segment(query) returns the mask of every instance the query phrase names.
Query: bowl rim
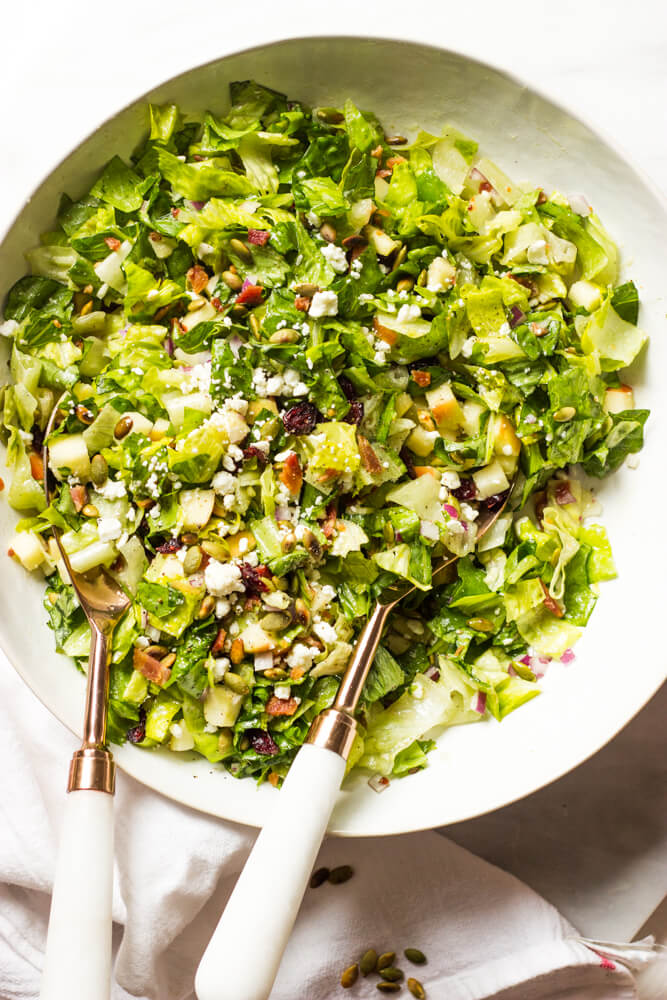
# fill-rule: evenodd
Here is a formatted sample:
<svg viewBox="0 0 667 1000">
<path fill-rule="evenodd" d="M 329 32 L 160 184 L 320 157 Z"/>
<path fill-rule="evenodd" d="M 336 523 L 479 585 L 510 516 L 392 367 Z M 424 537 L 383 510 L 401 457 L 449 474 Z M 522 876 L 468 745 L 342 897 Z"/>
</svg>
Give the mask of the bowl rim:
<svg viewBox="0 0 667 1000">
<path fill-rule="evenodd" d="M 255 45 L 237 48 L 160 80 L 136 97 L 114 110 L 83 136 L 43 173 L 7 223 L 0 229 L 0 247 L 19 221 L 25 209 L 50 177 L 74 154 L 106 126 L 135 106 L 147 103 L 154 92 L 177 83 L 182 79 L 232 58 L 296 43 L 323 42 L 375 42 L 415 49 L 423 49 L 466 61 L 498 76 L 521 90 L 531 93 L 587 130 L 596 140 L 610 149 L 629 167 L 667 214 L 667 194 L 615 137 L 542 87 L 529 82 L 520 75 L 460 48 L 452 48 L 415 38 L 376 34 L 323 34 L 288 35 Z M 559 780 L 589 760 L 620 734 L 655 696 L 667 680 L 667 662 L 663 678 L 615 731 L 594 741 L 594 745 L 574 763 L 567 762 L 528 791 L 519 791 L 495 806 L 483 807 L 446 821 L 445 826 L 473 819 L 494 812 L 530 796 Z M 147 787 L 178 803 L 227 821 L 257 828 L 259 824 L 247 819 L 223 817 L 219 812 L 204 810 L 176 791 L 154 782 L 127 764 L 125 747 L 123 753 L 114 753 L 118 767 L 131 777 Z M 52 715 L 77 737 L 81 736 L 81 727 L 75 729 L 53 709 L 31 682 L 30 671 L 23 668 L 5 648 L 4 635 L 0 630 L 0 648 L 13 669 L 36 697 Z M 391 836 L 434 829 L 429 823 L 412 820 L 396 829 L 372 832 L 372 836 Z M 371 834 L 342 829 L 327 833 L 341 838 L 367 836 Z"/>
</svg>

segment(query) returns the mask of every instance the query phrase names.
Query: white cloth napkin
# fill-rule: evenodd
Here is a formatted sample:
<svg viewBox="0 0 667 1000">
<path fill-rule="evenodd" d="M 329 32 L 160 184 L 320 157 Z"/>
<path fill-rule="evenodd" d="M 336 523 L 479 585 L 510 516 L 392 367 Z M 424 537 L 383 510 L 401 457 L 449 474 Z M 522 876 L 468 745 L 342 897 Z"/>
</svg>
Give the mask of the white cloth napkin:
<svg viewBox="0 0 667 1000">
<path fill-rule="evenodd" d="M 356 873 L 348 883 L 308 890 L 272 996 L 272 1000 L 328 1000 L 339 993 L 355 998 L 378 996 L 372 976 L 344 994 L 338 982 L 342 970 L 357 960 L 366 947 L 382 951 L 416 947 L 427 953 L 429 963 L 406 973 L 422 981 L 430 1000 L 632 1000 L 637 996 L 631 970 L 650 958 L 651 946 L 587 945 L 553 907 L 515 878 L 433 832 L 384 839 L 327 840 L 318 863 L 330 866 L 352 864 Z M 119 772 L 116 799 L 116 865 L 114 877 L 114 1000 L 192 1000 L 195 968 L 254 839 L 255 831 L 211 818 L 175 804 Z M 3 659 L 0 663 L 0 989 L 1 1000 L 37 999 L 67 765 L 75 740 L 36 700 Z M 257 906 L 271 906 L 271 886 Z"/>
</svg>

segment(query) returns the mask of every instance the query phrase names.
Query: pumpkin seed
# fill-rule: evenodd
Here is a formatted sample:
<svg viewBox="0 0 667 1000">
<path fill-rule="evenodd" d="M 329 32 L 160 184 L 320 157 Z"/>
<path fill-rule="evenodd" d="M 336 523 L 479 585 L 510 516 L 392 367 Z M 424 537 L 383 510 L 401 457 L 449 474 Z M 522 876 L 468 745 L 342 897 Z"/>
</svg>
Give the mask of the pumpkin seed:
<svg viewBox="0 0 667 1000">
<path fill-rule="evenodd" d="M 198 619 L 205 619 L 213 612 L 215 605 L 215 598 L 211 595 L 206 595 L 202 601 L 197 615 Z"/>
<path fill-rule="evenodd" d="M 328 877 L 328 881 L 332 884 L 341 884 L 346 882 L 354 875 L 354 869 L 348 865 L 343 865 L 335 868 L 331 871 Z"/>
<path fill-rule="evenodd" d="M 234 693 L 244 695 L 248 694 L 249 688 L 243 679 L 243 678 L 232 672 L 228 671 L 224 674 L 223 683 L 231 689 Z"/>
<path fill-rule="evenodd" d="M 344 120 L 344 116 L 341 112 L 334 108 L 324 107 L 326 108 L 319 108 L 317 112 L 317 117 L 322 121 L 328 124 L 341 124 Z"/>
<path fill-rule="evenodd" d="M 221 541 L 213 539 L 206 539 L 200 544 L 203 551 L 213 558 L 219 561 L 226 561 L 228 549 L 226 545 Z"/>
<path fill-rule="evenodd" d="M 427 960 L 425 955 L 421 950 L 414 948 L 405 948 L 404 953 L 405 957 L 413 964 L 421 965 L 425 964 Z"/>
<path fill-rule="evenodd" d="M 385 143 L 391 146 L 406 145 L 408 140 L 403 136 L 399 135 L 394 135 L 392 136 L 385 136 Z"/>
<path fill-rule="evenodd" d="M 99 517 L 99 512 L 96 506 L 88 502 L 82 509 L 81 513 L 86 517 Z"/>
<path fill-rule="evenodd" d="M 395 537 L 395 531 L 393 526 L 390 522 L 386 522 L 383 528 L 383 535 L 385 542 L 390 545 L 393 544 Z"/>
<path fill-rule="evenodd" d="M 396 252 L 392 266 L 392 270 L 395 270 L 401 266 L 406 259 L 408 250 L 405 244 Z"/>
<path fill-rule="evenodd" d="M 229 245 L 231 250 L 244 261 L 250 264 L 253 260 L 252 253 L 246 245 L 240 240 L 236 238 L 232 238 Z"/>
<path fill-rule="evenodd" d="M 276 590 L 265 594 L 262 599 L 263 605 L 271 610 L 284 611 L 290 606 L 291 600 L 288 594 L 280 590 Z"/>
<path fill-rule="evenodd" d="M 271 680 L 281 680 L 287 678 L 288 674 L 285 670 L 279 667 L 273 667 L 263 671 L 263 675 L 267 678 Z"/>
<path fill-rule="evenodd" d="M 165 668 L 170 668 L 174 663 L 176 659 L 176 652 L 171 652 L 160 661 L 162 666 Z"/>
<path fill-rule="evenodd" d="M 329 878 L 330 870 L 326 867 L 321 867 L 315 870 L 311 876 L 309 884 L 311 888 L 316 888 L 322 885 Z"/>
<path fill-rule="evenodd" d="M 261 627 L 268 631 L 280 631 L 288 627 L 291 623 L 291 616 L 282 612 L 276 611 L 263 616 L 259 623 Z"/>
<path fill-rule="evenodd" d="M 319 559 L 322 555 L 322 548 L 319 541 L 310 529 L 305 529 L 303 536 L 303 543 L 306 548 L 315 559 Z"/>
<path fill-rule="evenodd" d="M 354 964 L 346 969 L 341 976 L 340 983 L 343 988 L 350 988 L 354 985 L 358 978 L 359 972 L 359 968 L 357 964 Z"/>
<path fill-rule="evenodd" d="M 246 306 L 240 303 L 235 303 L 230 310 L 231 315 L 236 319 L 242 319 L 246 315 L 247 311 Z"/>
<path fill-rule="evenodd" d="M 493 623 L 487 618 L 480 617 L 478 618 L 470 618 L 466 623 L 468 627 L 476 631 L 485 632 L 491 632 L 495 629 Z"/>
<path fill-rule="evenodd" d="M 426 994 L 423 986 L 421 982 L 414 978 L 410 977 L 407 981 L 407 987 L 409 991 L 416 1000 L 426 1000 Z"/>
<path fill-rule="evenodd" d="M 91 480 L 95 486 L 101 485 L 108 479 L 108 465 L 104 457 L 99 453 L 94 455 L 91 461 Z"/>
<path fill-rule="evenodd" d="M 168 652 L 167 647 L 159 644 L 153 644 L 145 647 L 145 653 L 156 658 L 161 658 L 165 656 Z"/>
<path fill-rule="evenodd" d="M 299 624 L 306 625 L 310 622 L 310 610 L 302 598 L 298 598 L 295 602 L 295 619 Z"/>
<path fill-rule="evenodd" d="M 196 545 L 188 548 L 183 561 L 183 570 L 188 575 L 195 573 L 200 567 L 202 560 L 202 550 Z"/>
<path fill-rule="evenodd" d="M 396 292 L 409 291 L 413 288 L 414 284 L 414 278 L 403 278 L 397 282 L 396 287 Z"/>
<path fill-rule="evenodd" d="M 304 296 L 310 298 L 312 298 L 318 290 L 318 286 L 313 283 L 303 283 L 294 287 L 295 294 L 298 296 Z"/>
<path fill-rule="evenodd" d="M 87 408 L 81 404 L 78 404 L 75 409 L 75 415 L 81 422 L 88 425 L 92 424 L 95 418 L 93 413 Z"/>
<path fill-rule="evenodd" d="M 417 280 L 417 286 L 423 287 L 427 284 L 428 276 L 427 270 L 423 269 L 419 274 Z"/>
<path fill-rule="evenodd" d="M 389 952 L 383 953 L 378 957 L 376 968 L 381 975 L 385 967 L 391 967 L 396 957 L 395 952 Z"/>
<path fill-rule="evenodd" d="M 382 977 L 388 981 L 393 982 L 400 982 L 404 977 L 404 973 L 399 969 L 393 966 L 382 967 L 381 973 Z"/>
<path fill-rule="evenodd" d="M 114 437 L 119 440 L 125 437 L 131 430 L 133 426 L 133 421 L 131 417 L 127 415 L 123 415 L 116 424 L 114 430 Z"/>
<path fill-rule="evenodd" d="M 189 546 L 194 545 L 198 541 L 198 537 L 196 533 L 192 532 L 183 532 L 180 537 L 180 541 L 182 545 Z"/>
<path fill-rule="evenodd" d="M 391 982 L 387 981 L 383 981 L 376 984 L 376 989 L 381 992 L 389 994 L 393 993 L 397 993 L 400 991 L 401 987 L 399 983 Z"/>
<path fill-rule="evenodd" d="M 566 422 L 572 419 L 576 414 L 576 409 L 571 406 L 565 406 L 558 409 L 553 415 L 553 419 L 558 422 Z"/>
<path fill-rule="evenodd" d="M 230 749 L 233 743 L 233 731 L 229 728 L 225 728 L 220 731 L 218 739 L 218 748 L 220 752 L 225 752 Z"/>
<path fill-rule="evenodd" d="M 336 230 L 330 222 L 326 222 L 320 227 L 319 232 L 320 236 L 329 243 L 334 243 L 337 235 Z"/>
<path fill-rule="evenodd" d="M 377 952 L 373 949 L 368 949 L 363 955 L 360 960 L 360 970 L 363 976 L 367 976 L 371 972 L 375 971 L 377 962 Z"/>
<path fill-rule="evenodd" d="M 249 325 L 252 332 L 255 337 L 259 337 L 260 331 L 260 324 L 257 316 L 252 312 L 249 318 Z"/>
<path fill-rule="evenodd" d="M 243 283 L 242 278 L 237 274 L 229 270 L 227 270 L 222 273 L 222 279 L 229 288 L 233 291 L 240 291 Z"/>
<path fill-rule="evenodd" d="M 242 639 L 238 638 L 233 640 L 230 650 L 230 659 L 233 664 L 237 665 L 243 660 L 245 653 L 244 645 Z"/>
<path fill-rule="evenodd" d="M 299 338 L 299 333 L 295 330 L 291 328 L 284 328 L 273 333 L 269 338 L 269 343 L 280 344 L 296 343 Z"/>
</svg>

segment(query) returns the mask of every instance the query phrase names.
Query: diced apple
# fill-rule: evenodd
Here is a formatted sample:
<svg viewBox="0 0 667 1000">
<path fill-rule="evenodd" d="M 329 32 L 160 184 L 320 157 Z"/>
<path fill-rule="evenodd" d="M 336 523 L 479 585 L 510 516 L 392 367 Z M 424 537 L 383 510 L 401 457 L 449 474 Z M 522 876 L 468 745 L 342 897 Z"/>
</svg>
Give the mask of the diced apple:
<svg viewBox="0 0 667 1000">
<path fill-rule="evenodd" d="M 413 404 L 413 397 L 408 393 L 402 392 L 396 397 L 395 406 L 395 411 L 396 417 L 403 417 Z"/>
<path fill-rule="evenodd" d="M 228 687 L 224 685 L 217 685 L 207 692 L 203 705 L 204 716 L 208 724 L 220 727 L 230 727 L 234 725 L 239 714 L 244 695 L 235 693 Z"/>
<path fill-rule="evenodd" d="M 483 500 L 503 492 L 509 488 L 509 483 L 504 471 L 500 463 L 496 461 L 472 474 L 472 477 L 475 483 L 477 490 L 477 500 Z"/>
<path fill-rule="evenodd" d="M 157 441 L 166 436 L 170 426 L 169 421 L 164 418 L 158 418 L 153 425 L 153 426 L 149 433 L 149 436 L 152 441 Z"/>
<path fill-rule="evenodd" d="M 276 648 L 276 643 L 274 638 L 270 635 L 259 625 L 253 623 L 246 627 L 239 637 L 242 641 L 245 652 L 250 654 L 268 652 Z"/>
<path fill-rule="evenodd" d="M 70 434 L 56 438 L 49 445 L 49 465 L 57 479 L 62 479 L 67 475 L 75 476 L 84 483 L 90 479 L 90 458 L 83 434 Z"/>
<path fill-rule="evenodd" d="M 480 418 L 485 409 L 482 405 L 470 400 L 466 400 L 462 406 L 462 425 L 465 432 L 468 436 L 473 437 L 479 433 Z"/>
<path fill-rule="evenodd" d="M 573 283 L 569 288 L 568 297 L 571 304 L 578 308 L 583 308 L 590 312 L 594 311 L 601 305 L 602 299 L 601 289 L 595 284 L 586 280 L 580 280 Z"/>
<path fill-rule="evenodd" d="M 215 319 L 217 315 L 215 308 L 206 299 L 199 308 L 187 313 L 180 321 L 181 327 L 188 331 L 202 321 L 209 321 Z"/>
<path fill-rule="evenodd" d="M 240 558 L 246 553 L 256 548 L 256 541 L 251 531 L 242 531 L 235 535 L 228 537 L 226 540 L 229 547 L 230 554 L 232 558 Z M 245 541 L 245 545 L 240 544 Z"/>
<path fill-rule="evenodd" d="M 251 425 L 257 417 L 264 409 L 272 412 L 277 416 L 279 411 L 276 402 L 272 398 L 260 398 L 250 401 L 248 407 L 245 418 L 246 422 Z"/>
<path fill-rule="evenodd" d="M 233 410 L 226 410 L 217 415 L 218 421 L 218 425 L 222 430 L 228 442 L 232 444 L 237 444 L 242 441 L 249 434 L 249 425 L 239 413 Z"/>
<path fill-rule="evenodd" d="M 169 748 L 174 751 L 184 752 L 193 749 L 195 744 L 194 739 L 190 731 L 185 724 L 183 720 L 170 725 L 170 737 Z"/>
<path fill-rule="evenodd" d="M 515 432 L 513 425 L 506 416 L 500 414 L 495 417 L 492 432 L 492 438 L 494 445 L 494 449 L 497 454 L 506 457 L 516 457 L 520 454 L 521 448 L 521 443 Z"/>
<path fill-rule="evenodd" d="M 624 384 L 616 388 L 608 388 L 605 393 L 604 406 L 608 413 L 613 414 L 634 408 L 634 393 L 630 386 Z"/>
<path fill-rule="evenodd" d="M 435 422 L 431 413 L 430 410 L 424 407 L 417 407 L 417 418 L 420 425 L 424 430 L 429 431 L 435 430 Z"/>
<path fill-rule="evenodd" d="M 125 415 L 132 419 L 132 432 L 148 436 L 153 428 L 153 422 L 144 415 L 136 411 L 128 411 Z"/>
<path fill-rule="evenodd" d="M 461 425 L 463 417 L 460 405 L 449 385 L 446 383 L 426 393 L 426 399 L 439 429 L 447 429 L 452 430 Z"/>
<path fill-rule="evenodd" d="M 13 558 L 17 559 L 26 570 L 30 572 L 41 566 L 43 562 L 47 559 L 47 554 L 38 536 L 30 532 L 20 532 L 15 534 L 10 543 L 9 552 Z"/>
<path fill-rule="evenodd" d="M 184 414 L 186 409 L 196 410 L 207 414 L 211 413 L 212 405 L 211 398 L 202 393 L 192 393 L 188 395 L 177 395 L 170 398 L 165 398 L 164 403 L 170 418 L 171 422 L 177 430 L 181 428 L 184 420 Z"/>
<path fill-rule="evenodd" d="M 362 233 L 377 254 L 384 257 L 388 256 L 401 246 L 400 242 L 394 240 L 386 233 L 383 230 L 371 225 L 368 225 L 363 228 Z"/>
<path fill-rule="evenodd" d="M 415 454 L 423 458 L 431 454 L 433 450 L 435 442 L 439 436 L 438 432 L 426 430 L 420 426 L 416 426 L 409 435 L 406 440 L 407 447 L 411 449 Z"/>
<path fill-rule="evenodd" d="M 181 491 L 179 501 L 183 517 L 183 528 L 187 530 L 196 530 L 204 527 L 210 521 L 215 501 L 215 490 L 195 488 Z"/>
<path fill-rule="evenodd" d="M 456 277 L 456 268 L 445 258 L 441 256 L 435 258 L 428 267 L 427 278 L 427 290 L 437 292 L 448 290 L 454 282 Z"/>
</svg>

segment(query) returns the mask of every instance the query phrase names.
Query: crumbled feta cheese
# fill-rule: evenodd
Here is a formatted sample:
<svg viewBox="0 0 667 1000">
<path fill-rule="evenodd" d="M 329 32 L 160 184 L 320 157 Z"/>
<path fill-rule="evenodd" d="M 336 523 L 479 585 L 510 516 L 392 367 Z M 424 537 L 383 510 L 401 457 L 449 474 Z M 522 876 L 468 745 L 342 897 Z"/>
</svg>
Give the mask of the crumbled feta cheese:
<svg viewBox="0 0 667 1000">
<path fill-rule="evenodd" d="M 159 642 L 161 637 L 161 633 L 159 629 L 154 627 L 150 625 L 147 625 L 145 630 L 150 642 L 155 643 Z"/>
<path fill-rule="evenodd" d="M 98 519 L 97 526 L 98 536 L 100 541 L 105 542 L 114 540 L 120 537 L 122 533 L 122 526 L 119 518 L 113 516 L 109 517 L 102 517 Z"/>
<path fill-rule="evenodd" d="M 314 293 L 309 310 L 309 315 L 313 318 L 317 318 L 327 316 L 333 316 L 337 315 L 338 309 L 338 299 L 336 293 L 332 291 L 327 290 Z"/>
<path fill-rule="evenodd" d="M 454 471 L 444 471 L 441 476 L 441 484 L 451 490 L 459 488 L 461 484 L 460 475 Z"/>
<path fill-rule="evenodd" d="M 286 662 L 290 668 L 304 669 L 308 670 L 312 664 L 313 659 L 317 652 L 317 650 L 302 643 L 296 643 L 289 652 L 286 658 Z"/>
<path fill-rule="evenodd" d="M 427 290 L 435 292 L 440 292 L 448 290 L 452 285 L 456 276 L 456 270 L 446 257 L 438 257 L 433 260 L 429 266 L 427 274 Z"/>
<path fill-rule="evenodd" d="M 277 698 L 281 700 L 286 700 L 290 698 L 291 692 L 291 687 L 288 685 L 276 685 L 274 688 L 274 693 Z"/>
<path fill-rule="evenodd" d="M 114 480 L 108 479 L 104 484 L 95 487 L 95 491 L 106 499 L 111 500 L 119 499 L 125 496 L 127 492 L 124 482 L 120 480 Z"/>
<path fill-rule="evenodd" d="M 337 641 L 337 634 L 334 628 L 327 622 L 320 620 L 313 623 L 313 631 L 325 644 L 330 645 Z"/>
<path fill-rule="evenodd" d="M 340 273 L 347 271 L 348 266 L 347 257 L 344 249 L 332 243 L 328 243 L 321 248 L 322 254 L 335 272 Z"/>
<path fill-rule="evenodd" d="M 211 558 L 206 567 L 204 573 L 205 582 L 208 592 L 215 596 L 224 597 L 235 592 L 244 592 L 240 567 L 234 563 L 223 563 Z"/>
<path fill-rule="evenodd" d="M 313 211 L 311 210 L 306 213 L 306 218 L 310 225 L 315 228 L 320 226 L 321 222 L 320 217 Z M 305 176 L 304 171 L 298 171 L 296 176 Z"/>
<path fill-rule="evenodd" d="M 215 616 L 218 618 L 222 618 L 226 616 L 230 612 L 231 608 L 231 604 L 226 600 L 222 598 L 217 600 L 215 608 Z"/>
<path fill-rule="evenodd" d="M 461 347 L 461 352 L 462 356 L 467 357 L 471 357 L 476 340 L 476 337 L 468 337 L 463 343 Z"/>
<path fill-rule="evenodd" d="M 461 512 L 464 518 L 468 521 L 474 521 L 478 516 L 478 511 L 467 503 L 463 502 L 461 504 Z"/>
<path fill-rule="evenodd" d="M 213 477 L 211 484 L 214 491 L 220 495 L 234 494 L 236 486 L 236 479 L 229 471 L 218 471 Z"/>
<path fill-rule="evenodd" d="M 397 321 L 400 323 L 408 322 L 421 318 L 421 310 L 418 305 L 403 304 L 399 310 L 397 316 Z"/>
<path fill-rule="evenodd" d="M 13 337 L 18 329 L 20 324 L 15 320 L 9 319 L 0 324 L 0 335 L 7 337 Z"/>
<path fill-rule="evenodd" d="M 215 659 L 214 657 L 211 670 L 213 677 L 216 681 L 222 681 L 226 672 L 230 667 L 230 660 L 226 657 L 220 657 Z"/>
</svg>

